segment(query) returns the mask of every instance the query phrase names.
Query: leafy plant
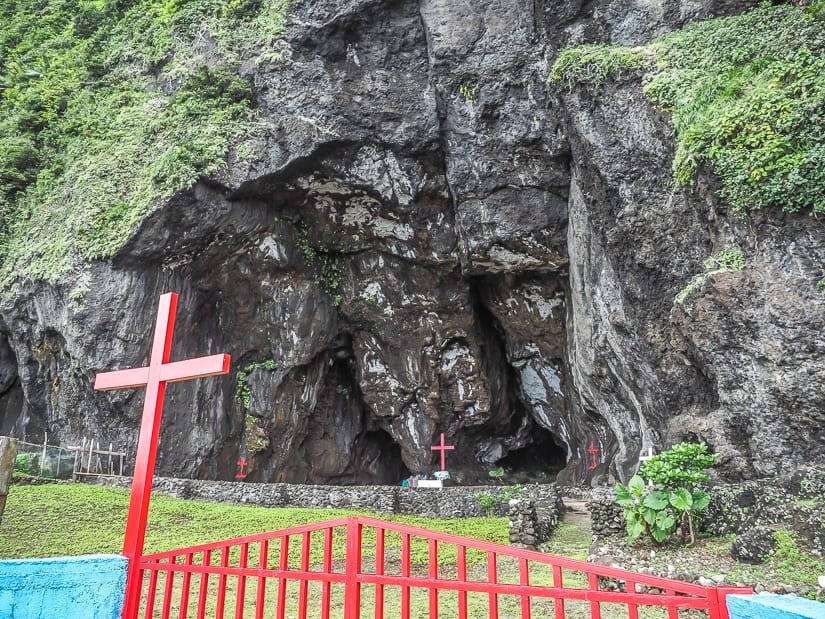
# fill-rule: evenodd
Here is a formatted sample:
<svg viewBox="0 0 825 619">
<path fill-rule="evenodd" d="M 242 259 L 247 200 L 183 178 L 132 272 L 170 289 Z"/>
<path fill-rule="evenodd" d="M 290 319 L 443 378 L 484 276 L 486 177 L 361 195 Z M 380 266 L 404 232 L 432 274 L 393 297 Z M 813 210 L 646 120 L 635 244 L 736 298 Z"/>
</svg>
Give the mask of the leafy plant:
<svg viewBox="0 0 825 619">
<path fill-rule="evenodd" d="M 729 203 L 734 214 L 743 217 L 750 211 L 772 206 L 788 212 L 807 210 L 814 214 L 825 211 L 825 57 L 825 2 L 814 0 L 806 7 L 765 3 L 739 15 L 699 21 L 659 38 L 643 48 L 624 48 L 601 45 L 583 45 L 561 51 L 548 78 L 571 89 L 580 82 L 599 86 L 608 76 L 630 69 L 645 69 L 644 91 L 653 104 L 671 115 L 677 146 L 672 166 L 677 186 L 691 187 L 700 166 L 707 165 L 723 180 L 719 195 Z"/>
<path fill-rule="evenodd" d="M 475 86 L 471 86 L 463 84 L 459 88 L 459 93 L 464 100 L 468 105 L 474 105 L 478 100 L 478 88 Z"/>
<path fill-rule="evenodd" d="M 616 502 L 624 508 L 624 515 L 629 542 L 631 543 L 640 537 L 643 533 L 647 533 L 660 544 L 675 530 L 676 521 L 667 509 L 669 505 L 668 493 L 661 490 L 652 490 L 647 487 L 643 479 L 636 474 L 625 486 L 618 482 L 616 486 Z"/>
<path fill-rule="evenodd" d="M 523 487 L 519 484 L 505 487 L 498 493 L 479 492 L 474 495 L 480 506 L 488 515 L 496 512 L 510 501 L 522 498 L 523 494 Z"/>
<path fill-rule="evenodd" d="M 571 91 L 579 84 L 588 84 L 594 87 L 600 86 L 609 76 L 618 74 L 625 71 L 640 69 L 644 66 L 644 58 L 641 49 L 629 49 L 614 45 L 596 44 L 587 44 L 562 50 L 558 56 L 551 70 L 548 80 L 551 84 L 561 84 Z"/>
<path fill-rule="evenodd" d="M 482 510 L 488 515 L 494 513 L 501 504 L 499 497 L 494 494 L 483 492 L 477 492 L 474 496 Z"/>
<path fill-rule="evenodd" d="M 695 487 L 710 478 L 704 470 L 713 465 L 717 457 L 713 454 L 708 454 L 706 443 L 680 443 L 644 462 L 638 474 L 632 477 L 627 486 L 620 483 L 616 484 L 616 502 L 623 507 L 629 542 L 633 542 L 646 532 L 660 544 L 678 529 L 681 533 L 681 540 L 684 544 L 689 537 L 691 545 L 695 540 L 695 522 L 709 504 L 711 498 L 706 492 Z M 649 480 L 653 485 L 647 485 L 645 480 Z"/>
<path fill-rule="evenodd" d="M 720 253 L 703 260 L 704 272 L 694 276 L 686 286 L 675 296 L 675 303 L 680 306 L 690 315 L 693 311 L 693 307 L 689 300 L 692 293 L 704 286 L 710 277 L 721 273 L 744 270 L 747 261 L 739 249 L 723 249 Z"/>
<path fill-rule="evenodd" d="M 702 490 L 697 490 L 691 491 L 684 488 L 677 488 L 669 492 L 668 501 L 674 512 L 679 528 L 682 532 L 682 543 L 686 543 L 686 536 L 689 535 L 691 545 L 695 542 L 695 535 L 694 524 L 702 513 L 708 506 L 710 502 L 710 495 L 706 492 Z"/>
<path fill-rule="evenodd" d="M 251 393 L 248 381 L 250 373 L 258 369 L 264 369 L 268 371 L 274 371 L 278 367 L 277 362 L 273 359 L 268 359 L 263 361 L 251 363 L 236 372 L 236 395 L 242 403 L 244 410 L 248 410 L 250 402 Z"/>
<path fill-rule="evenodd" d="M 708 475 L 704 470 L 714 465 L 717 455 L 707 453 L 708 446 L 704 443 L 695 443 L 683 442 L 643 462 L 639 470 L 639 474 L 643 479 L 648 480 L 666 489 L 672 490 L 685 486 L 691 489 L 709 479 Z"/>
</svg>

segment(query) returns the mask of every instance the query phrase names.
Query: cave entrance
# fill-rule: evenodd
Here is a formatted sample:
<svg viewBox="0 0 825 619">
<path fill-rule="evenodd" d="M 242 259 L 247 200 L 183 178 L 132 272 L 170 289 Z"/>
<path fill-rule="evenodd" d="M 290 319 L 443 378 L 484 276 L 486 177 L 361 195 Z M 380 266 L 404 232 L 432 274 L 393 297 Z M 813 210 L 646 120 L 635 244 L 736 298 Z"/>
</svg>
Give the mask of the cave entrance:
<svg viewBox="0 0 825 619">
<path fill-rule="evenodd" d="M 552 433 L 535 425 L 531 432 L 531 442 L 522 448 L 510 451 L 507 456 L 497 461 L 497 466 L 504 468 L 505 474 L 504 480 L 508 483 L 547 483 L 555 481 L 556 475 L 566 466 L 567 456 L 567 449 L 556 439 Z"/>
<path fill-rule="evenodd" d="M 361 465 L 357 471 L 357 483 L 364 485 L 380 484 L 399 485 L 403 479 L 409 477 L 411 473 L 403 462 L 401 455 L 401 448 L 388 433 L 380 429 L 374 429 L 365 433 L 359 441 L 359 446 L 366 457 L 361 461 Z"/>
<path fill-rule="evenodd" d="M 21 382 L 18 375 L 16 357 L 5 334 L 0 334 L 0 435 L 11 436 L 19 424 L 24 402 L 24 396 Z"/>
</svg>

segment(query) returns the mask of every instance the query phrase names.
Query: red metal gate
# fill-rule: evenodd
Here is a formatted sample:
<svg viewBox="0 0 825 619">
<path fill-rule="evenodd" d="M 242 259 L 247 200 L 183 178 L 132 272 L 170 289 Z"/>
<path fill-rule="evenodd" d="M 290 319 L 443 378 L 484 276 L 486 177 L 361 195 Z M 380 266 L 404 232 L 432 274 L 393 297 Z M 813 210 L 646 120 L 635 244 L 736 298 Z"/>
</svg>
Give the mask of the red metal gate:
<svg viewBox="0 0 825 619">
<path fill-rule="evenodd" d="M 346 619 L 469 617 L 511 618 L 552 617 L 556 619 L 587 617 L 598 619 L 656 617 L 679 619 L 681 610 L 713 619 L 728 619 L 725 596 L 730 593 L 749 593 L 750 589 L 701 586 L 364 517 L 351 517 L 145 556 L 139 561 L 140 577 L 135 584 L 141 588 L 140 617 L 287 619 L 342 617 Z"/>
</svg>

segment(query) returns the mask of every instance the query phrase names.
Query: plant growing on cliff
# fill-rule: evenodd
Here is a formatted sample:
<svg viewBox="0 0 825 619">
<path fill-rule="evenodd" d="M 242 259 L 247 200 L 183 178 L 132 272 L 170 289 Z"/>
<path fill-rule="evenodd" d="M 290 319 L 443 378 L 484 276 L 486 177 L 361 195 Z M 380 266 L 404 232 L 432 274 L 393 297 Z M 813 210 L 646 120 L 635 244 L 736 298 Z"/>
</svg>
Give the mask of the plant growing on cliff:
<svg viewBox="0 0 825 619">
<path fill-rule="evenodd" d="M 737 249 L 726 249 L 708 258 L 703 261 L 704 272 L 694 276 L 686 286 L 675 296 L 675 303 L 680 306 L 690 315 L 693 311 L 693 307 L 689 300 L 691 294 L 702 287 L 710 277 L 721 273 L 744 270 L 746 264 L 746 260 L 742 252 Z"/>
<path fill-rule="evenodd" d="M 719 193 L 741 217 L 751 210 L 772 206 L 790 212 L 808 209 L 815 214 L 825 209 L 825 116 L 821 112 L 825 97 L 825 16 L 819 12 L 808 13 L 797 7 L 762 5 L 741 15 L 699 22 L 664 37 L 653 44 L 658 68 L 649 79 L 644 91 L 656 105 L 670 112 L 678 141 L 673 166 L 675 179 L 682 185 L 690 185 L 701 162 L 707 162 L 724 183 Z"/>
<path fill-rule="evenodd" d="M 572 91 L 579 84 L 588 84 L 596 88 L 604 83 L 608 77 L 627 71 L 641 69 L 644 64 L 644 57 L 641 49 L 630 49 L 614 45 L 598 44 L 587 44 L 562 50 L 558 56 L 551 70 L 548 80 L 550 84 L 560 84 Z"/>
<path fill-rule="evenodd" d="M 219 0 L 102 2 L 98 0 L 54 1 L 21 0 L 0 5 L 0 133 L 8 138 L 0 155 L 0 279 L 29 275 L 52 280 L 71 266 L 72 257 L 107 258 L 120 248 L 143 216 L 174 192 L 191 186 L 199 177 L 217 172 L 232 146 L 245 141 L 255 126 L 249 85 L 236 74 L 240 61 L 270 47 L 282 29 L 287 0 L 238 1 L 227 5 Z"/>
<path fill-rule="evenodd" d="M 258 369 L 264 369 L 271 372 L 278 368 L 277 363 L 274 359 L 268 359 L 263 361 L 251 363 L 236 372 L 236 396 L 240 401 L 245 411 L 249 408 L 251 394 L 248 380 L 251 373 Z"/>
<path fill-rule="evenodd" d="M 632 68 L 645 68 L 644 91 L 653 104 L 671 115 L 677 146 L 673 164 L 674 178 L 678 186 L 691 186 L 700 167 L 707 166 L 723 180 L 719 195 L 729 203 L 733 213 L 743 217 L 750 211 L 770 206 L 790 212 L 807 210 L 814 214 L 825 211 L 825 53 L 825 13 L 819 0 L 804 8 L 788 5 L 773 6 L 766 3 L 739 15 L 696 22 L 660 38 L 645 47 L 632 49 L 598 45 L 585 45 L 561 51 L 548 79 L 572 89 L 576 83 L 600 84 L 609 75 Z"/>
<path fill-rule="evenodd" d="M 475 105 L 478 100 L 478 88 L 475 86 L 470 86 L 465 84 L 461 84 L 459 88 L 459 94 L 468 105 Z"/>
</svg>

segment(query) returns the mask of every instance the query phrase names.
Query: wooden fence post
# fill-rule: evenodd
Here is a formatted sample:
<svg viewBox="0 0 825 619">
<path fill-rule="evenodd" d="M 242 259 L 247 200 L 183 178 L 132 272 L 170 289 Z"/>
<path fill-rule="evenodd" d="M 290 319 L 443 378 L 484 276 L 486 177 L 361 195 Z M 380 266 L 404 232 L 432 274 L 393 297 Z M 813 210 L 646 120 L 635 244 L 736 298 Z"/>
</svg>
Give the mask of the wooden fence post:
<svg viewBox="0 0 825 619">
<path fill-rule="evenodd" d="M 14 467 L 17 450 L 17 443 L 15 439 L 8 437 L 0 437 L 0 522 L 2 522 L 2 516 L 5 506 Z"/>
</svg>

